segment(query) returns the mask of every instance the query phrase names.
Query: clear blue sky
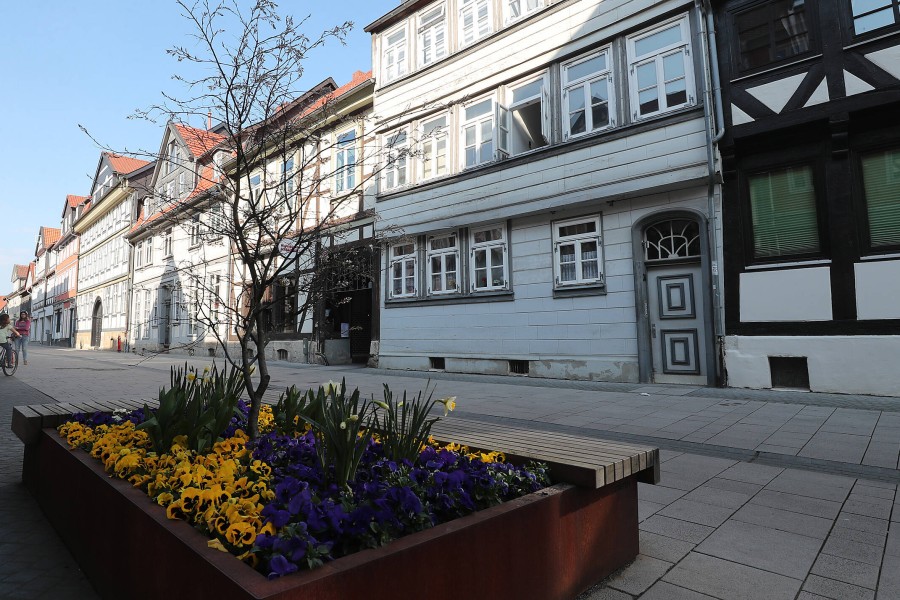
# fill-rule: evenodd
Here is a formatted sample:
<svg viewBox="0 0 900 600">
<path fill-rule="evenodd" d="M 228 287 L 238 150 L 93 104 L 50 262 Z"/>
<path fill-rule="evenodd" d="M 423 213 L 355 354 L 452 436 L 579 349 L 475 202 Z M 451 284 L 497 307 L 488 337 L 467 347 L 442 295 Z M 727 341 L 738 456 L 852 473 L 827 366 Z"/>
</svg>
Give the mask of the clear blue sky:
<svg viewBox="0 0 900 600">
<path fill-rule="evenodd" d="M 174 0 L 130 2 L 119 0 L 43 0 L 28 2 L 3 2 L 0 12 L 5 27 L 0 41 L 0 199 L 3 226 L 0 235 L 0 296 L 11 290 L 10 278 L 14 263 L 26 264 L 33 258 L 37 233 L 41 226 L 59 227 L 66 194 L 88 195 L 101 150 L 77 126 L 84 125 L 97 140 L 112 148 L 159 148 L 163 125 L 127 119 L 134 110 L 162 101 L 162 91 L 179 92 L 178 84 L 170 79 L 182 67 L 164 51 L 176 44 L 189 45 L 189 23 L 181 17 Z M 346 20 L 355 23 L 345 47 L 334 42 L 310 56 L 305 64 L 304 85 L 310 86 L 330 76 L 340 85 L 350 80 L 354 71 L 371 69 L 371 37 L 361 29 L 399 4 L 399 0 L 344 0 L 334 3 L 304 0 L 281 0 L 280 13 L 309 18 L 307 31 L 311 37 Z"/>
</svg>

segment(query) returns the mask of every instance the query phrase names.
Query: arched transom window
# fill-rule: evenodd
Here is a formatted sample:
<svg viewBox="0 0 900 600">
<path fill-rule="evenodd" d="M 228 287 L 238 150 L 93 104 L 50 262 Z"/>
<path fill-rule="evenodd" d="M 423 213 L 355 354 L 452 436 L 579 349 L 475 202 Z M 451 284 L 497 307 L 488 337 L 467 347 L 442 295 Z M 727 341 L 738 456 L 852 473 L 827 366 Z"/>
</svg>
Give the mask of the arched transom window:
<svg viewBox="0 0 900 600">
<path fill-rule="evenodd" d="M 646 261 L 677 260 L 700 256 L 701 248 L 699 226 L 696 221 L 684 219 L 673 219 L 656 223 L 645 228 L 643 244 Z"/>
</svg>

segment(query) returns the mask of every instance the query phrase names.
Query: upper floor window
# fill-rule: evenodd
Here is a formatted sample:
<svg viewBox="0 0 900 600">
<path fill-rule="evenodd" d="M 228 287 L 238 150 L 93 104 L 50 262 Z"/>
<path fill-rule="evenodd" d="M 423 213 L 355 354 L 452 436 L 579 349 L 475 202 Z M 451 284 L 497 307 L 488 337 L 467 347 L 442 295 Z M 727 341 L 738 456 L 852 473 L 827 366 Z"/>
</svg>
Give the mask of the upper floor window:
<svg viewBox="0 0 900 600">
<path fill-rule="evenodd" d="M 591 217 L 555 222 L 553 226 L 555 284 L 558 286 L 582 285 L 603 283 L 602 256 L 602 245 L 600 215 Z"/>
<path fill-rule="evenodd" d="M 536 78 L 511 86 L 507 92 L 507 99 L 509 103 L 509 154 L 516 155 L 550 144 L 551 119 L 549 94 L 546 76 L 542 75 Z"/>
<path fill-rule="evenodd" d="M 356 138 L 354 130 L 337 135 L 335 172 L 336 180 L 336 191 L 340 193 L 352 190 L 355 186 L 356 149 L 355 146 Z"/>
<path fill-rule="evenodd" d="M 900 247 L 900 147 L 863 154 L 861 158 L 863 189 L 867 214 L 869 247 L 873 249 L 894 248 Z"/>
<path fill-rule="evenodd" d="M 786 60 L 804 54 L 810 50 L 810 29 L 805 8 L 805 0 L 776 0 L 758 5 L 734 15 L 734 27 L 736 44 L 735 53 L 738 71 L 748 71 Z M 860 2 L 870 2 L 874 0 L 853 0 L 854 5 Z"/>
<path fill-rule="evenodd" d="M 185 196 L 189 191 L 187 183 L 187 175 L 183 170 L 178 177 L 178 193 L 179 197 Z"/>
<path fill-rule="evenodd" d="M 506 227 L 502 225 L 492 225 L 487 227 L 472 229 L 470 242 L 471 252 L 471 286 L 473 291 L 489 291 L 508 289 L 507 264 L 507 246 Z"/>
<path fill-rule="evenodd" d="M 460 0 L 459 21 L 459 40 L 460 46 L 467 46 L 489 35 L 492 31 L 491 0 Z"/>
<path fill-rule="evenodd" d="M 505 13 L 505 21 L 509 23 L 522 17 L 529 15 L 543 6 L 545 0 L 503 0 L 503 4 Z"/>
<path fill-rule="evenodd" d="M 808 256 L 818 254 L 821 248 L 815 189 L 813 179 L 813 169 L 810 164 L 790 167 L 755 173 L 748 177 L 753 247 L 753 258 L 761 259 Z"/>
<path fill-rule="evenodd" d="M 428 294 L 443 294 L 459 292 L 458 266 L 459 262 L 459 252 L 456 234 L 441 235 L 428 238 L 427 254 L 428 278 L 429 283 Z"/>
<path fill-rule="evenodd" d="M 608 127 L 615 124 L 614 95 L 610 93 L 613 85 L 612 72 L 610 67 L 609 50 L 606 49 L 563 65 L 562 70 L 563 92 L 563 104 L 566 117 L 564 137 L 568 138 Z"/>
<path fill-rule="evenodd" d="M 384 178 L 385 190 L 391 190 L 408 184 L 408 158 L 409 150 L 407 132 L 403 130 L 387 137 L 386 146 L 387 158 Z"/>
<path fill-rule="evenodd" d="M 390 255 L 390 292 L 392 298 L 409 297 L 415 296 L 417 292 L 416 282 L 417 278 L 417 268 L 416 245 L 411 243 L 392 245 Z"/>
<path fill-rule="evenodd" d="M 139 268 L 139 267 L 143 266 L 143 242 L 139 242 L 135 247 L 134 260 L 135 268 Z"/>
<path fill-rule="evenodd" d="M 294 174 L 294 158 L 293 156 L 281 162 L 280 166 L 279 193 L 283 198 L 292 199 L 295 187 Z"/>
<path fill-rule="evenodd" d="M 448 174 L 448 137 L 447 132 L 448 118 L 446 114 L 438 117 L 422 122 L 421 135 L 423 179 L 428 179 Z"/>
<path fill-rule="evenodd" d="M 407 73 L 407 61 L 406 28 L 402 27 L 386 35 L 384 39 L 383 62 L 384 67 L 385 81 L 389 82 L 402 76 Z"/>
<path fill-rule="evenodd" d="M 634 120 L 660 113 L 693 103 L 693 71 L 690 56 L 690 34 L 687 16 L 668 24 L 627 38 L 627 49 L 630 77 L 630 94 Z"/>
<path fill-rule="evenodd" d="M 900 23 L 900 1 L 896 0 L 851 0 L 851 7 L 854 33 L 858 35 Z"/>
<path fill-rule="evenodd" d="M 447 52 L 447 41 L 445 20 L 445 8 L 442 4 L 422 13 L 419 18 L 418 41 L 419 65 L 424 66 L 441 59 L 445 57 Z"/>
<path fill-rule="evenodd" d="M 508 117 L 508 110 L 504 107 L 494 103 L 493 98 L 487 98 L 465 106 L 462 111 L 461 142 L 462 162 L 464 169 L 489 162 L 500 156 L 508 156 L 508 143 L 509 133 L 507 121 Z M 502 124 L 495 132 L 495 122 Z"/>
<path fill-rule="evenodd" d="M 251 200 L 255 203 L 259 203 L 262 189 L 262 178 L 260 174 L 256 174 L 249 178 L 249 182 L 251 195 Z"/>
<path fill-rule="evenodd" d="M 173 139 L 168 145 L 165 175 L 174 172 L 179 160 L 179 149 L 177 144 Z"/>
<path fill-rule="evenodd" d="M 163 256 L 168 257 L 172 255 L 172 229 L 170 228 L 165 231 L 163 237 Z"/>
</svg>

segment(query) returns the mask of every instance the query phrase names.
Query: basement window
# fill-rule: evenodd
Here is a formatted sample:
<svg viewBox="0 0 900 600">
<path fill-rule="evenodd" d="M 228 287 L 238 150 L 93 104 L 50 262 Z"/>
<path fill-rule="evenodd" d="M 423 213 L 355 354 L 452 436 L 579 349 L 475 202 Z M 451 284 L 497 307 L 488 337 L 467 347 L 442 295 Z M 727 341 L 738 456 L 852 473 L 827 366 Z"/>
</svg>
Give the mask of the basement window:
<svg viewBox="0 0 900 600">
<path fill-rule="evenodd" d="M 772 387 L 777 388 L 809 391 L 810 387 L 808 370 L 807 357 L 782 357 L 768 356 L 770 370 Z"/>
<path fill-rule="evenodd" d="M 445 357 L 430 357 L 430 370 L 438 370 L 442 371 L 445 370 Z"/>
<path fill-rule="evenodd" d="M 509 373 L 515 375 L 529 375 L 529 362 L 526 360 L 509 360 Z"/>
</svg>

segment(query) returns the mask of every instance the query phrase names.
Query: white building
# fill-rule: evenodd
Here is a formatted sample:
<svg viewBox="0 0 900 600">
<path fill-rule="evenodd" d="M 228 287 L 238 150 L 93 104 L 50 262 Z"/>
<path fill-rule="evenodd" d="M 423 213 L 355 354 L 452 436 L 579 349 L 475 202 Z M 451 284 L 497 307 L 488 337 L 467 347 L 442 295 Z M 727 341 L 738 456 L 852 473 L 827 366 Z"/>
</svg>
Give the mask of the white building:
<svg viewBox="0 0 900 600">
<path fill-rule="evenodd" d="M 231 301 L 231 259 L 227 237 L 209 234 L 209 220 L 221 218 L 221 205 L 213 201 L 218 168 L 224 159 L 224 152 L 217 152 L 216 147 L 224 138 L 218 133 L 169 122 L 164 133 L 157 162 L 147 183 L 152 193 L 143 200 L 138 219 L 125 237 L 133 249 L 131 318 L 128 335 L 133 352 L 169 351 L 215 353 L 219 340 L 229 336 L 228 309 L 221 304 Z"/>
<path fill-rule="evenodd" d="M 60 239 L 60 228 L 41 227 L 36 242 L 34 279 L 32 287 L 32 341 L 47 345 L 52 342 L 53 297 L 48 297 L 48 281 L 54 276 L 56 265 L 56 254 L 52 251 L 54 244 Z"/>
<path fill-rule="evenodd" d="M 703 16 L 686 0 L 409 0 L 365 28 L 374 35 L 375 112 L 386 131 L 380 142 L 390 156 L 379 182 L 376 228 L 404 231 L 384 247 L 379 364 L 385 368 L 487 373 L 630 382 L 647 381 L 707 384 L 717 380 L 717 259 L 718 187 L 714 182 L 713 120 Z"/>
<path fill-rule="evenodd" d="M 104 152 L 100 156 L 89 198 L 78 209 L 74 230 L 80 237 L 77 301 L 76 347 L 114 349 L 126 344 L 129 316 L 131 249 L 125 238 L 136 218 L 137 207 L 146 193 L 146 185 L 154 163 Z"/>
</svg>

